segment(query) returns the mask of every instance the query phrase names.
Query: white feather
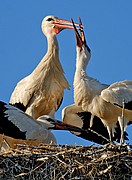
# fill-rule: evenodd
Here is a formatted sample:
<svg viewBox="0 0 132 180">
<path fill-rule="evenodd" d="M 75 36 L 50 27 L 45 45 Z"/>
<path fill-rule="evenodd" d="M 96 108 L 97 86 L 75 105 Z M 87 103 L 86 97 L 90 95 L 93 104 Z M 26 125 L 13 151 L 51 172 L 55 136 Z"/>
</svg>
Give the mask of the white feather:
<svg viewBox="0 0 132 180">
<path fill-rule="evenodd" d="M 40 141 L 44 143 L 50 143 L 52 140 L 52 143 L 56 143 L 56 140 L 54 136 L 50 130 L 47 128 L 51 126 L 42 121 L 37 120 L 25 113 L 17 108 L 10 105 L 5 105 L 5 106 L 7 110 L 3 113 L 5 113 L 5 117 L 10 121 L 23 132 L 26 132 L 26 139 L 32 139 Z"/>
<path fill-rule="evenodd" d="M 116 104 L 120 106 L 122 106 L 124 100 L 125 103 L 131 102 L 129 101 L 132 101 L 132 81 L 124 80 L 126 81 L 122 81 L 114 83 L 111 85 L 106 89 L 101 92 L 101 97 L 106 101 L 111 103 Z"/>
</svg>

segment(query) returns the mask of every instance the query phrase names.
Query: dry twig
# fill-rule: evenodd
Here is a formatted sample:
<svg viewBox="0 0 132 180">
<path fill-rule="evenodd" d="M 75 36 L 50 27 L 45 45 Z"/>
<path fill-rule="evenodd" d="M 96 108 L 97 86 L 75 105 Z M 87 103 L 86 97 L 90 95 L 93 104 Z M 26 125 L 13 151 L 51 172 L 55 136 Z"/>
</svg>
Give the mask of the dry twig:
<svg viewBox="0 0 132 180">
<path fill-rule="evenodd" d="M 44 179 L 48 180 L 55 179 L 53 180 L 72 179 L 117 179 L 115 180 L 121 179 L 125 179 L 129 180 L 132 176 L 132 157 L 131 148 L 126 145 L 123 148 L 118 145 L 91 146 L 78 146 L 56 145 L 49 145 L 31 146 L 23 145 L 19 144 L 16 149 L 11 149 L 7 152 L 0 152 L 0 179 L 11 179 L 15 178 L 20 179 Z"/>
</svg>

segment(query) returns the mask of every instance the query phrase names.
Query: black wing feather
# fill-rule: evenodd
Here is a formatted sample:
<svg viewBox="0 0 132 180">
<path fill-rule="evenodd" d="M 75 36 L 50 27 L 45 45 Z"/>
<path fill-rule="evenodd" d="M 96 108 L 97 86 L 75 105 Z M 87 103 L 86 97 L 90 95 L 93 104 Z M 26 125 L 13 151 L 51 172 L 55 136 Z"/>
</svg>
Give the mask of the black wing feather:
<svg viewBox="0 0 132 180">
<path fill-rule="evenodd" d="M 21 130 L 11 122 L 8 118 L 8 116 L 6 116 L 5 111 L 8 110 L 6 107 L 7 104 L 1 101 L 0 102 L 0 134 L 4 134 L 4 135 L 12 137 L 18 139 L 26 139 L 26 132 L 19 131 Z"/>
</svg>

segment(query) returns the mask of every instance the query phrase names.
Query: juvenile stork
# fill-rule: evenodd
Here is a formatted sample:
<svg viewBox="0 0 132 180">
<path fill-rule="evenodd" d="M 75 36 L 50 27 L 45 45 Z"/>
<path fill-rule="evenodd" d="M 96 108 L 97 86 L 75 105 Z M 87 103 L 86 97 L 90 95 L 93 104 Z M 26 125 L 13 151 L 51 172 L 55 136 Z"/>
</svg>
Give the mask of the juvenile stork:
<svg viewBox="0 0 132 180">
<path fill-rule="evenodd" d="M 26 140 L 30 140 L 40 143 L 38 142 L 49 144 L 54 143 L 52 144 L 56 144 L 56 139 L 51 130 L 67 130 L 77 132 L 82 132 L 84 131 L 83 130 L 77 127 L 64 123 L 61 121 L 54 119 L 47 115 L 39 117 L 40 118 L 36 119 L 30 116 L 24 112 L 17 108 L 13 106 L 0 101 L 0 134 L 13 138 L 17 139 Z M 83 132 L 85 133 L 87 133 L 88 132 Z M 9 140 L 12 141 L 12 139 Z"/>
<path fill-rule="evenodd" d="M 44 56 L 38 65 L 31 74 L 26 77 L 19 82 L 18 83 L 13 92 L 10 98 L 10 104 L 14 105 L 27 113 L 35 118 L 37 118 L 43 115 L 49 115 L 54 118 L 54 114 L 58 109 L 61 104 L 63 97 L 64 93 L 64 89 L 69 89 L 69 85 L 64 75 L 63 69 L 60 62 L 59 57 L 59 51 L 58 42 L 56 36 L 56 35 L 64 29 L 73 29 L 72 23 L 66 20 L 63 20 L 53 16 L 47 16 L 43 19 L 42 24 L 42 31 L 46 37 L 47 39 L 48 47 L 46 55 Z"/>
<path fill-rule="evenodd" d="M 74 79 L 74 100 L 75 104 L 70 107 L 72 109 L 64 109 L 63 116 L 66 116 L 65 111 L 71 111 L 71 112 L 75 111 L 74 106 L 84 111 L 92 113 L 91 114 L 90 127 L 92 127 L 94 122 L 95 124 L 96 122 L 95 117 L 97 117 L 102 121 L 108 132 L 110 141 L 112 141 L 117 123 L 119 121 L 120 128 L 118 127 L 117 136 L 119 136 L 118 131 L 119 131 L 121 135 L 120 140 L 121 144 L 123 142 L 123 138 L 124 132 L 128 124 L 132 123 L 132 81 L 124 80 L 126 81 L 117 82 L 109 86 L 102 84 L 98 81 L 95 79 L 88 76 L 86 72 L 86 68 L 90 59 L 91 53 L 90 49 L 86 43 L 83 30 L 82 23 L 80 23 L 81 28 L 81 32 L 80 36 L 79 34 L 75 26 L 74 25 L 77 43 L 76 52 L 77 52 L 76 59 L 76 69 Z M 101 128 L 100 127 L 98 123 L 97 124 L 99 130 Z M 121 129 L 121 133 L 119 130 L 120 129 Z M 81 122 L 80 120 L 79 118 L 79 122 Z"/>
</svg>

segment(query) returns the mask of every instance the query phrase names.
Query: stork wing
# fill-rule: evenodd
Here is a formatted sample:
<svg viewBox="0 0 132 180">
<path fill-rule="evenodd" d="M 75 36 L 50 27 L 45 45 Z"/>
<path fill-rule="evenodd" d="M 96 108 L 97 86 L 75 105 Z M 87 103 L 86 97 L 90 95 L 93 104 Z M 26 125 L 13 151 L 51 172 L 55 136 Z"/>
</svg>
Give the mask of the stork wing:
<svg viewBox="0 0 132 180">
<path fill-rule="evenodd" d="M 40 127 L 39 123 L 33 118 L 17 108 L 13 106 L 12 106 L 0 101 L 0 133 L 9 136 L 16 138 L 25 139 L 27 135 L 28 137 L 28 131 L 31 135 L 31 132 L 35 129 L 36 129 Z"/>
<path fill-rule="evenodd" d="M 19 82 L 18 81 L 17 85 L 14 90 L 10 98 L 10 104 L 15 105 L 16 103 L 16 107 L 17 107 L 24 111 L 26 110 L 26 106 L 27 106 L 31 98 L 32 97 L 35 90 L 35 86 L 34 81 L 31 77 L 30 75 L 26 77 Z M 23 105 L 25 107 L 23 107 L 19 105 Z M 18 107 L 17 105 L 18 103 Z"/>
<path fill-rule="evenodd" d="M 125 108 L 131 110 L 132 110 L 132 81 L 124 80 L 126 81 L 117 82 L 111 85 L 106 89 L 104 89 L 101 93 L 101 97 L 106 101 L 119 106 L 122 107 L 123 107 L 123 101 L 125 104 Z"/>
<path fill-rule="evenodd" d="M 83 125 L 82 129 L 85 130 L 85 131 L 81 133 L 83 134 L 77 135 L 87 140 L 100 144 L 105 144 L 109 142 L 109 137 L 108 132 L 106 128 L 102 122 L 98 117 L 94 116 L 92 121 L 93 121 L 92 127 L 90 127 L 90 122 L 92 114 L 89 112 L 78 112 L 77 114 L 81 119 L 83 121 Z M 87 134 L 85 133 L 86 130 Z"/>
<path fill-rule="evenodd" d="M 90 125 L 91 113 L 89 112 L 81 112 L 77 113 L 78 115 L 79 117 L 80 115 L 82 122 L 83 120 L 83 125 L 82 129 L 84 130 L 88 130 L 89 136 L 84 136 L 87 134 L 83 133 L 82 132 L 81 137 L 85 139 L 90 140 L 99 144 L 104 144 L 108 143 L 109 136 L 108 133 L 107 129 L 102 122 L 97 116 L 94 116 L 92 122 L 93 120 L 92 127 L 90 127 Z M 121 130 L 119 124 L 119 122 L 117 122 L 114 135 L 113 140 L 114 141 L 120 142 Z M 127 140 L 128 140 L 128 139 L 127 135 L 128 136 L 127 132 L 124 132 L 124 139 Z"/>
<path fill-rule="evenodd" d="M 101 119 L 95 116 L 91 116 L 93 115 L 89 112 L 84 112 L 81 107 L 77 106 L 74 104 L 71 105 L 66 107 L 62 110 L 62 118 L 63 122 L 70 124 L 74 126 L 76 126 L 82 129 L 82 131 L 81 133 L 72 131 L 71 132 L 77 136 L 78 136 L 84 139 L 91 141 L 95 143 L 101 144 L 105 144 L 109 142 L 109 137 L 107 129 L 102 122 Z M 120 140 L 121 132 L 120 127 L 118 122 L 116 127 L 113 140 L 119 142 L 120 142 Z M 124 135 L 125 140 L 128 140 L 126 131 Z M 92 127 L 91 124 L 91 119 L 92 121 Z"/>
<path fill-rule="evenodd" d="M 83 131 L 80 133 L 72 131 L 71 132 L 77 136 L 78 136 L 84 139 L 100 144 L 105 144 L 109 142 L 109 138 L 107 130 L 104 126 L 101 120 L 98 118 L 97 117 L 93 119 L 93 125 L 91 129 L 90 127 L 90 123 L 92 114 L 89 112 L 84 112 L 81 107 L 77 106 L 74 104 L 69 106 L 68 106 L 63 109 L 62 114 L 62 118 L 63 122 L 70 124 L 74 126 L 76 126 L 82 129 Z"/>
</svg>

